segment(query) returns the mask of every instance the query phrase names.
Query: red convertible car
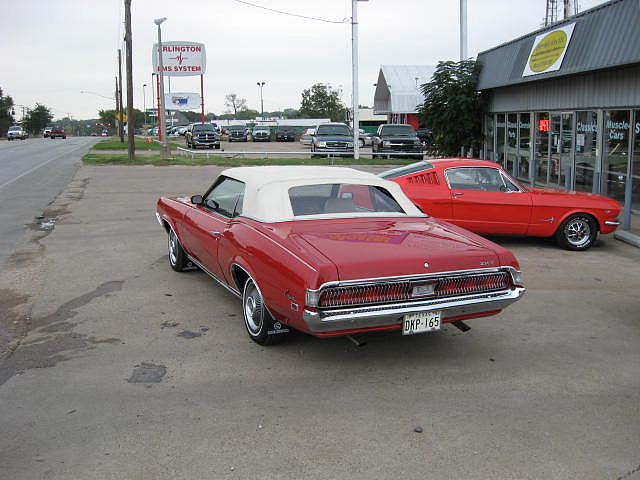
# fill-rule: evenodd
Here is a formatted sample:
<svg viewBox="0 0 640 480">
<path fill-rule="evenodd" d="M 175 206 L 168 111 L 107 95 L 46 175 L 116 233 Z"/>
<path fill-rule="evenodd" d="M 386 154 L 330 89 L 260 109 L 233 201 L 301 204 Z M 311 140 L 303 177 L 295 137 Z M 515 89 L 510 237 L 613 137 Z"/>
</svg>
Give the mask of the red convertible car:
<svg viewBox="0 0 640 480">
<path fill-rule="evenodd" d="M 546 237 L 554 236 L 559 245 L 570 250 L 587 250 L 597 238 L 598 231 L 604 234 L 613 232 L 619 224 L 618 217 L 622 208 L 617 201 L 603 196 L 573 191 L 526 187 L 520 184 L 493 162 L 463 158 L 445 158 L 419 162 L 381 173 L 381 177 L 398 183 L 406 195 L 424 212 L 477 233 L 492 235 L 516 235 Z"/>
<path fill-rule="evenodd" d="M 204 194 L 190 197 L 160 198 L 157 204 L 157 219 L 168 235 L 169 264 L 176 272 L 199 267 L 242 300 L 243 317 L 250 338 L 260 344 L 271 344 L 285 337 L 291 328 L 321 337 L 394 329 L 410 334 L 439 330 L 443 322 L 451 322 L 463 331 L 468 328 L 461 320 L 496 314 L 522 296 L 525 292 L 518 263 L 511 252 L 475 234 L 423 214 L 403 193 L 398 185 L 372 174 L 339 167 L 288 167 L 270 166 L 233 168 L 224 170 Z"/>
</svg>

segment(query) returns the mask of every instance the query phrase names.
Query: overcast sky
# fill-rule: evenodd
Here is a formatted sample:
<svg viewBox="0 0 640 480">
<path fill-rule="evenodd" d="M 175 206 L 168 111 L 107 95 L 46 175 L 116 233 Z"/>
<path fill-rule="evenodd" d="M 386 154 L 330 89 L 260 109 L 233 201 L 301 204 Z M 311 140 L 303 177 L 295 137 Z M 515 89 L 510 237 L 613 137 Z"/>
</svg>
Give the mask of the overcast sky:
<svg viewBox="0 0 640 480">
<path fill-rule="evenodd" d="M 225 113 L 224 94 L 233 93 L 247 100 L 247 107 L 260 110 L 258 81 L 266 82 L 263 91 L 265 112 L 300 107 L 302 91 L 315 83 L 325 83 L 342 90 L 343 103 L 351 104 L 351 23 L 330 23 L 274 13 L 233 0 L 132 0 L 134 107 L 143 109 L 143 86 L 146 82 L 146 106 L 151 104 L 152 45 L 158 39 L 154 18 L 169 17 L 162 27 L 162 41 L 192 41 L 206 44 L 207 70 L 204 78 L 205 112 Z M 0 0 L 2 19 L 0 86 L 17 104 L 32 107 L 38 102 L 51 108 L 57 119 L 69 114 L 76 119 L 96 118 L 98 109 L 113 108 L 113 101 L 98 96 L 113 97 L 117 72 L 117 50 L 124 47 L 124 0 Z M 438 61 L 459 60 L 459 0 L 369 0 L 358 3 L 359 37 L 359 104 L 371 105 L 380 65 L 436 65 Z M 545 12 L 546 0 L 468 0 L 468 53 L 472 56 L 540 28 Z M 251 3 L 274 9 L 339 22 L 351 16 L 351 0 L 247 0 Z M 172 77 L 171 90 L 175 92 L 199 92 L 199 77 Z M 603 3 L 599 0 L 578 0 L 581 11 Z"/>
</svg>

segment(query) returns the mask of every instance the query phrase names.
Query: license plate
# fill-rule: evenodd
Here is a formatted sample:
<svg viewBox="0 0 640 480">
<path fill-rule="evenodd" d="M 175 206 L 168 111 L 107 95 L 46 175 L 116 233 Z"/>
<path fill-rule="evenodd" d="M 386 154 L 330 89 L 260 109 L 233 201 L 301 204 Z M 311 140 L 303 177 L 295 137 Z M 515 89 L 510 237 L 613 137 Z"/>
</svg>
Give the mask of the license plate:
<svg viewBox="0 0 640 480">
<path fill-rule="evenodd" d="M 408 335 L 427 332 L 441 330 L 441 311 L 428 311 L 426 312 L 419 312 L 405 315 L 403 320 L 402 335 Z"/>
</svg>

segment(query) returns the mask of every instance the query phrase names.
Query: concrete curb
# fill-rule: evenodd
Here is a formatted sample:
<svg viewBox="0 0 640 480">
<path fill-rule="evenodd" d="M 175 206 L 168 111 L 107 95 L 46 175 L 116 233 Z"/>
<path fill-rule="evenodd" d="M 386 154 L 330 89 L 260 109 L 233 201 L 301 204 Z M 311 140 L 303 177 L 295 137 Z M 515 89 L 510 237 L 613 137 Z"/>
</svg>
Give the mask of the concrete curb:
<svg viewBox="0 0 640 480">
<path fill-rule="evenodd" d="M 634 234 L 628 231 L 623 230 L 619 230 L 614 233 L 614 238 L 616 239 L 632 245 L 636 247 L 640 248 L 640 236 Z"/>
</svg>

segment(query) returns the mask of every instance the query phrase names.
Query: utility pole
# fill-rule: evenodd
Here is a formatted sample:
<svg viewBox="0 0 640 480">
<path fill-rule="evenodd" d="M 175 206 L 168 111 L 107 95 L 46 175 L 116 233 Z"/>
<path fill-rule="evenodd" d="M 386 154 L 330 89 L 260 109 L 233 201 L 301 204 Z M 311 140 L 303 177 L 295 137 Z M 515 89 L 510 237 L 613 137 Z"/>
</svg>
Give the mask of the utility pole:
<svg viewBox="0 0 640 480">
<path fill-rule="evenodd" d="M 116 111 L 115 120 L 115 124 L 114 126 L 117 130 L 119 133 L 119 128 L 120 122 L 118 118 L 120 115 L 120 107 L 118 97 L 119 99 L 118 93 L 119 91 L 118 78 L 116 75 L 115 80 L 115 97 L 114 95 L 115 103 L 115 113 Z"/>
<path fill-rule="evenodd" d="M 354 159 L 358 160 L 360 155 L 359 148 L 359 110 L 358 87 L 358 31 L 357 8 L 357 4 L 358 0 L 352 0 L 352 17 L 351 21 L 352 27 L 352 121 L 353 137 Z"/>
<path fill-rule="evenodd" d="M 131 23 L 131 0 L 124 0 L 125 12 L 125 35 L 126 57 L 127 94 L 127 117 L 128 155 L 128 159 L 131 163 L 135 157 L 135 138 L 134 140 L 135 121 L 133 109 L 133 85 L 132 62 L 132 46 Z"/>
<path fill-rule="evenodd" d="M 119 134 L 121 143 L 124 143 L 124 130 L 123 126 L 124 126 L 123 112 L 122 89 L 122 66 L 121 49 L 118 49 L 118 55 L 119 87 L 118 96 L 120 116 L 119 130 Z"/>
</svg>

